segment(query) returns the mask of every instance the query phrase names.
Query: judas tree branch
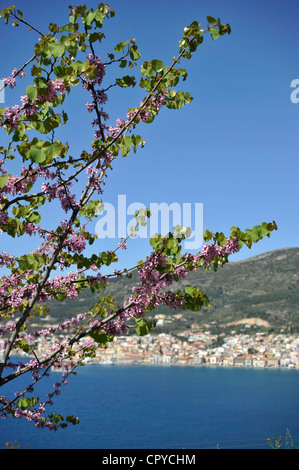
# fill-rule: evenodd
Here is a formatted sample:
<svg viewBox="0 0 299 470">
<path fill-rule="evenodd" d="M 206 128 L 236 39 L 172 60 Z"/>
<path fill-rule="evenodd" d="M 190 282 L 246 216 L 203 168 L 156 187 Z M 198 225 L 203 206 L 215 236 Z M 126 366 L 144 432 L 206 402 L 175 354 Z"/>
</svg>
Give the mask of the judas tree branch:
<svg viewBox="0 0 299 470">
<path fill-rule="evenodd" d="M 46 268 L 44 275 L 37 287 L 35 293 L 25 309 L 23 314 L 17 323 L 15 329 L 7 342 L 3 355 L 2 362 L 0 362 L 0 377 L 1 377 L 10 353 L 22 327 L 28 318 L 30 313 L 49 277 L 57 261 L 58 256 L 62 249 L 63 245 L 78 214 L 79 208 L 85 204 L 90 198 L 94 191 L 91 187 L 93 179 L 91 178 L 86 185 L 80 197 L 79 204 L 74 209 L 64 232 L 61 236 L 50 262 Z M 141 112 L 146 106 L 150 98 L 186 51 L 195 37 L 189 41 L 189 45 L 183 49 L 177 58 L 173 60 L 172 64 L 157 82 L 142 104 L 133 115 L 128 122 L 110 142 L 105 144 L 99 152 L 80 169 L 79 173 L 94 161 L 97 161 L 96 168 L 100 168 L 100 158 L 102 154 L 108 150 L 131 125 Z M 113 319 L 122 313 L 126 309 L 130 306 L 126 306 L 116 312 L 102 321 L 95 329 Z M 79 340 L 79 339 L 93 331 L 93 328 L 73 337 L 69 344 L 71 345 Z M 1 384 L 6 383 L 7 379 L 1 379 Z M 56 354 L 52 353 L 50 357 L 54 357 L 59 353 L 60 349 Z M 103 169 L 100 178 L 104 175 Z"/>
</svg>

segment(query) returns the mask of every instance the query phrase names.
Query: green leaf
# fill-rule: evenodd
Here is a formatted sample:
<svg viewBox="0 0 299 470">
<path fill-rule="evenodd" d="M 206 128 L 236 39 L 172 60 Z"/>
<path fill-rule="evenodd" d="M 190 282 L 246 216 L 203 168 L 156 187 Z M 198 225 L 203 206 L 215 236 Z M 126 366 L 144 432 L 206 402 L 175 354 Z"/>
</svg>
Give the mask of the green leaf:
<svg viewBox="0 0 299 470">
<path fill-rule="evenodd" d="M 179 243 L 178 243 L 177 239 L 173 238 L 169 238 L 167 241 L 167 248 L 170 252 L 172 254 L 177 254 L 180 249 L 179 247 Z"/>
<path fill-rule="evenodd" d="M 144 61 L 140 68 L 141 73 L 146 76 L 150 78 L 152 75 L 154 71 L 150 63 L 146 61 Z"/>
<path fill-rule="evenodd" d="M 155 326 L 155 322 L 151 322 L 142 318 L 136 319 L 135 317 L 135 321 L 137 325 L 136 329 L 135 329 L 138 336 L 144 336 L 148 334 L 156 325 Z"/>
<path fill-rule="evenodd" d="M 53 70 L 55 74 L 58 78 L 60 78 L 64 77 L 65 71 L 65 69 L 60 65 L 55 65 L 53 68 Z"/>
<path fill-rule="evenodd" d="M 212 28 L 211 27 L 210 32 L 211 36 L 213 40 L 214 40 L 218 39 L 219 35 L 219 33 L 218 29 Z"/>
<path fill-rule="evenodd" d="M 132 137 L 130 136 L 126 136 L 124 139 L 125 146 L 130 147 L 132 144 Z"/>
<path fill-rule="evenodd" d="M 52 159 L 57 157 L 60 153 L 62 148 L 62 144 L 58 141 L 57 141 L 52 144 L 51 145 L 48 141 L 43 148 L 44 152 L 46 155 L 46 156 L 51 158 Z"/>
<path fill-rule="evenodd" d="M 211 24 L 217 25 L 218 23 L 216 19 L 211 16 L 207 16 L 207 21 Z"/>
<path fill-rule="evenodd" d="M 134 87 L 136 84 L 135 78 L 136 77 L 127 75 L 121 78 L 116 79 L 116 83 L 121 87 L 125 87 L 132 86 Z"/>
<path fill-rule="evenodd" d="M 67 415 L 65 419 L 67 420 L 65 421 L 72 423 L 74 425 L 79 424 L 80 421 L 79 418 L 72 415 Z"/>
<path fill-rule="evenodd" d="M 23 410 L 27 409 L 29 407 L 34 406 L 39 402 L 39 398 L 33 398 L 35 397 L 29 398 L 25 397 L 23 398 L 19 398 L 15 404 Z"/>
<path fill-rule="evenodd" d="M 0 178 L 0 188 L 2 189 L 6 184 L 8 180 L 8 175 L 1 175 Z"/>
<path fill-rule="evenodd" d="M 90 29 L 93 21 L 96 15 L 96 12 L 92 11 L 89 11 L 85 18 L 84 17 L 84 21 L 82 18 L 82 22 Z"/>
<path fill-rule="evenodd" d="M 90 335 L 94 340 L 97 343 L 101 346 L 106 346 L 107 343 L 113 341 L 113 338 L 115 337 L 99 332 L 94 332 L 90 333 Z"/>
<path fill-rule="evenodd" d="M 59 127 L 61 124 L 61 118 L 59 114 L 55 114 L 51 116 L 49 116 L 45 118 L 44 117 L 41 113 L 36 113 L 32 118 L 31 126 L 35 128 L 38 132 L 42 134 L 46 134 L 48 133 L 55 128 Z"/>
<path fill-rule="evenodd" d="M 116 45 L 114 49 L 114 51 L 122 51 L 124 49 L 125 45 L 126 45 L 130 42 L 128 41 L 124 42 L 121 42 Z"/>
<path fill-rule="evenodd" d="M 37 211 L 32 211 L 27 217 L 26 215 L 26 220 L 31 223 L 39 223 L 41 219 L 40 213 Z"/>
<path fill-rule="evenodd" d="M 109 252 L 102 252 L 100 255 L 101 260 L 102 264 L 106 264 L 108 266 L 112 263 L 117 261 L 118 259 L 115 253 L 111 252 L 107 251 Z"/>
<path fill-rule="evenodd" d="M 211 239 L 213 234 L 208 230 L 206 230 L 203 235 L 204 242 L 205 240 L 206 242 L 210 240 Z"/>
<path fill-rule="evenodd" d="M 51 53 L 54 57 L 61 57 L 63 56 L 65 52 L 65 48 L 63 45 L 59 45 L 50 43 L 49 45 L 48 43 L 48 48 Z"/>
<path fill-rule="evenodd" d="M 252 241 L 254 243 L 255 243 L 264 236 L 265 233 L 260 226 L 256 226 L 251 229 L 245 229 L 246 234 L 247 234 Z"/>
<path fill-rule="evenodd" d="M 163 69 L 164 65 L 162 61 L 155 59 L 154 58 L 151 62 L 152 68 L 157 72 L 161 72 Z"/>
<path fill-rule="evenodd" d="M 153 248 L 155 250 L 159 247 L 162 241 L 162 238 L 160 234 L 155 236 L 154 236 L 150 238 L 150 244 Z"/>
<path fill-rule="evenodd" d="M 31 85 L 29 85 L 26 89 L 26 93 L 29 99 L 31 100 L 35 100 L 37 97 L 37 88 L 35 86 Z"/>
<path fill-rule="evenodd" d="M 66 299 L 67 295 L 62 293 L 59 293 L 55 295 L 54 298 L 58 301 L 62 301 Z"/>
<path fill-rule="evenodd" d="M 48 418 L 50 422 L 55 424 L 59 423 L 59 422 L 64 420 L 63 416 L 59 414 L 57 414 L 53 412 L 52 411 L 51 415 L 48 415 Z M 46 420 L 45 416 L 44 418 L 43 416 L 42 420 Z"/>
<path fill-rule="evenodd" d="M 94 17 L 97 26 L 100 27 L 101 27 L 105 18 L 105 13 L 100 11 L 101 10 L 96 10 L 95 19 Z"/>
<path fill-rule="evenodd" d="M 29 353 L 31 349 L 30 346 L 24 338 L 21 339 L 16 342 L 17 347 L 23 350 L 24 352 Z"/>
<path fill-rule="evenodd" d="M 200 292 L 198 287 L 186 286 L 184 290 L 185 295 L 184 298 L 184 310 L 190 310 L 196 312 L 200 310 L 203 306 L 210 307 L 210 304 L 207 296 L 204 292 Z"/>
<path fill-rule="evenodd" d="M 43 149 L 44 148 L 39 148 L 38 146 L 32 145 L 30 149 L 30 159 L 35 163 L 41 163 L 45 162 L 46 158 L 46 155 Z"/>
<path fill-rule="evenodd" d="M 99 40 L 100 42 L 102 38 L 102 34 L 97 32 L 92 33 L 88 34 L 88 40 L 92 43 L 97 41 Z"/>
<path fill-rule="evenodd" d="M 36 77 L 34 80 L 37 86 L 37 92 L 39 95 L 43 95 L 47 93 L 49 87 L 47 83 L 46 78 L 42 77 Z"/>
<path fill-rule="evenodd" d="M 125 145 L 126 146 L 121 147 L 121 156 L 123 157 L 127 157 L 130 153 L 130 147 L 129 147 Z"/>
<path fill-rule="evenodd" d="M 130 49 L 129 53 L 132 60 L 138 60 L 140 58 L 141 54 L 138 50 L 137 45 L 133 45 Z"/>
<path fill-rule="evenodd" d="M 184 292 L 188 295 L 192 296 L 193 294 L 193 288 L 190 284 L 190 286 L 185 287 Z"/>
</svg>

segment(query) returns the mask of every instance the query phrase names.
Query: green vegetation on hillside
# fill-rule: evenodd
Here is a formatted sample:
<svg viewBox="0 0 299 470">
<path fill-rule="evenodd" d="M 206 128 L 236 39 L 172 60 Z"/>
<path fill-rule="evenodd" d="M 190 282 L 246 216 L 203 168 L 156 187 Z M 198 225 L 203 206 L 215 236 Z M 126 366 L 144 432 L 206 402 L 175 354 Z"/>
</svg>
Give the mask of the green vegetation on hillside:
<svg viewBox="0 0 299 470">
<path fill-rule="evenodd" d="M 173 286 L 174 290 L 187 285 L 197 286 L 207 294 L 211 303 L 211 307 L 198 312 L 171 310 L 165 307 L 155 309 L 148 316 L 152 318 L 160 314 L 165 315 L 164 321 L 159 323 L 153 332 L 157 333 L 164 332 L 173 334 L 190 328 L 195 323 L 200 328 L 206 327 L 218 333 L 226 329 L 225 325 L 239 320 L 256 318 L 263 320 L 269 324 L 268 328 L 257 325 L 252 327 L 271 331 L 278 331 L 282 329 L 287 332 L 293 333 L 299 331 L 299 248 L 288 248 L 265 253 L 243 261 L 233 262 L 215 271 L 198 271 L 189 275 L 188 279 L 179 282 Z M 51 302 L 51 317 L 62 321 L 90 308 L 94 304 L 95 297 L 99 297 L 104 294 L 95 293 L 93 297 L 89 290 L 85 292 L 75 300 L 55 301 Z M 130 295 L 131 288 L 139 280 L 135 271 L 131 279 L 126 278 L 116 279 L 109 284 L 106 293 L 114 296 L 120 304 Z M 233 325 L 235 331 L 244 330 L 245 324 Z"/>
</svg>

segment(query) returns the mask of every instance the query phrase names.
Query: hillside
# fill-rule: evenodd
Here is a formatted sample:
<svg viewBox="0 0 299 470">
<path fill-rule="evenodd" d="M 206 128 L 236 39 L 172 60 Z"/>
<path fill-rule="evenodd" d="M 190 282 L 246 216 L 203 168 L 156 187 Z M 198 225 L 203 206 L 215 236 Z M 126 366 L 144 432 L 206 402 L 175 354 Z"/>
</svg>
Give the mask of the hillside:
<svg viewBox="0 0 299 470">
<path fill-rule="evenodd" d="M 276 330 L 284 330 L 290 332 L 299 332 L 299 248 L 287 248 L 269 252 L 240 261 L 227 264 L 216 272 L 212 271 L 205 272 L 201 270 L 191 274 L 188 278 L 174 285 L 175 290 L 190 284 L 198 287 L 207 294 L 212 306 L 199 312 L 181 311 L 173 311 L 165 307 L 157 309 L 151 312 L 151 316 L 159 320 L 155 332 L 161 332 L 176 333 L 191 327 L 195 323 L 200 327 L 207 327 L 211 329 L 222 330 L 227 328 L 244 329 L 246 323 L 248 327 Z M 51 316 L 55 318 L 66 319 L 90 308 L 93 304 L 103 293 L 92 295 L 89 290 L 79 296 L 75 301 L 51 302 Z M 112 281 L 104 294 L 112 294 L 120 302 L 130 295 L 130 290 L 137 278 L 136 271 L 131 279 L 124 278 Z"/>
</svg>

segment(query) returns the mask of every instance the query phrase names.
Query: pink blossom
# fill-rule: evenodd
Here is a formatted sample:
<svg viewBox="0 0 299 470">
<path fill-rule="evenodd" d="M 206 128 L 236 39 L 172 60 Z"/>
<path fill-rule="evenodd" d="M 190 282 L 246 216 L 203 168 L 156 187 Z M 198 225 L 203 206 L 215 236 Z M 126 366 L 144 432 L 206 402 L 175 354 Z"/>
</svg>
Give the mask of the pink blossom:
<svg viewBox="0 0 299 470">
<path fill-rule="evenodd" d="M 8 220 L 8 216 L 7 212 L 0 211 L 0 227 L 2 224 L 6 224 Z"/>
<path fill-rule="evenodd" d="M 43 95 L 38 95 L 37 100 L 43 102 L 47 101 L 51 102 L 55 101 L 58 97 L 58 91 L 62 94 L 64 94 L 66 90 L 62 79 L 56 79 L 55 81 L 51 80 L 50 79 L 47 83 L 48 87 L 47 92 Z"/>
<path fill-rule="evenodd" d="M 105 74 L 105 66 L 102 62 L 99 56 L 94 57 L 91 53 L 87 56 L 87 60 L 88 60 L 90 65 L 95 65 L 97 68 L 96 72 L 96 76 L 94 80 L 92 82 L 96 83 L 99 85 L 101 85 L 103 78 Z"/>
<path fill-rule="evenodd" d="M 38 110 L 38 109 L 34 101 L 30 100 L 27 95 L 25 95 L 20 97 L 21 101 L 23 105 L 23 109 L 22 107 L 25 116 L 27 117 L 35 114 Z"/>
<path fill-rule="evenodd" d="M 88 112 L 91 113 L 95 107 L 95 103 L 86 103 L 86 107 Z"/>
<path fill-rule="evenodd" d="M 127 249 L 127 245 L 126 242 L 122 241 L 118 243 L 118 246 L 122 248 L 123 249 Z"/>
<path fill-rule="evenodd" d="M 3 83 L 11 88 L 14 88 L 16 85 L 16 79 L 13 77 L 2 78 Z"/>
<path fill-rule="evenodd" d="M 25 77 L 26 74 L 25 74 L 24 70 L 22 70 L 18 73 L 18 69 L 16 68 L 15 67 L 12 71 L 12 73 L 11 73 L 14 78 L 17 75 L 17 73 L 20 78 Z"/>
<path fill-rule="evenodd" d="M 18 125 L 18 122 L 20 118 L 21 112 L 19 105 L 15 105 L 15 106 L 5 108 L 5 113 L 4 118 L 6 122 L 5 123 L 8 127 L 12 129 L 16 129 Z"/>
<path fill-rule="evenodd" d="M 69 252 L 76 252 L 80 253 L 85 249 L 86 243 L 86 239 L 81 235 L 77 235 L 73 234 L 69 239 L 64 242 L 64 246 L 66 246 Z"/>
<path fill-rule="evenodd" d="M 91 91 L 91 95 L 95 103 L 96 102 L 99 104 L 104 104 L 107 102 L 108 98 L 107 94 L 102 90 L 93 90 L 95 91 Z"/>
</svg>

